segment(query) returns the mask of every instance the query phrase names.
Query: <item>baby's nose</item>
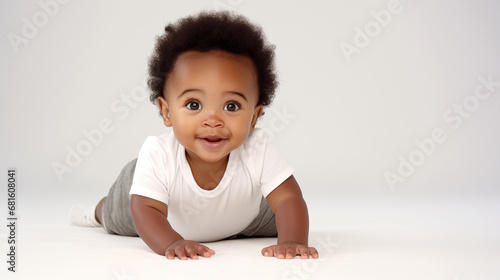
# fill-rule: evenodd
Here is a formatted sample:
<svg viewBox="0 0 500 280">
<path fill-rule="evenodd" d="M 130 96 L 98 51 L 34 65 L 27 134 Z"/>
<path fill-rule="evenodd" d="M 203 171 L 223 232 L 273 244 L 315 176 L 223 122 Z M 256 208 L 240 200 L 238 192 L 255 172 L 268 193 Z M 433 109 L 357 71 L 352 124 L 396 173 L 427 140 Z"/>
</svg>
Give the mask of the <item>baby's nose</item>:
<svg viewBox="0 0 500 280">
<path fill-rule="evenodd" d="M 203 126 L 214 127 L 223 127 L 224 125 L 224 123 L 221 117 L 219 116 L 217 112 L 211 111 L 213 112 L 208 113 L 206 117 L 203 121 Z"/>
</svg>

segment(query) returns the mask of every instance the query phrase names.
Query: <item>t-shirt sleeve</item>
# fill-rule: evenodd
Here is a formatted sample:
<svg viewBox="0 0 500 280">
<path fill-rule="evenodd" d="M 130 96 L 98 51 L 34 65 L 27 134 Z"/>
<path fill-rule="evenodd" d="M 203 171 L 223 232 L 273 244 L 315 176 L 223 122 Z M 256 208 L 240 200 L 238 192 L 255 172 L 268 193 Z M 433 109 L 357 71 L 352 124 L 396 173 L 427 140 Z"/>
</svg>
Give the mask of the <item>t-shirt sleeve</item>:
<svg viewBox="0 0 500 280">
<path fill-rule="evenodd" d="M 166 154 L 159 142 L 158 137 L 148 137 L 142 147 L 139 154 L 130 193 L 130 195 L 134 194 L 143 196 L 160 201 L 168 205 L 169 199 L 169 195 L 167 187 L 167 181 L 166 166 L 167 162 L 166 158 Z"/>
<path fill-rule="evenodd" d="M 260 181 L 262 194 L 266 197 L 278 186 L 292 175 L 293 175 L 294 169 L 286 161 L 279 151 L 269 140 L 265 132 L 255 130 L 256 134 L 251 145 L 258 147 L 255 152 L 259 154 L 256 158 L 258 159 L 256 167 L 260 174 Z"/>
</svg>

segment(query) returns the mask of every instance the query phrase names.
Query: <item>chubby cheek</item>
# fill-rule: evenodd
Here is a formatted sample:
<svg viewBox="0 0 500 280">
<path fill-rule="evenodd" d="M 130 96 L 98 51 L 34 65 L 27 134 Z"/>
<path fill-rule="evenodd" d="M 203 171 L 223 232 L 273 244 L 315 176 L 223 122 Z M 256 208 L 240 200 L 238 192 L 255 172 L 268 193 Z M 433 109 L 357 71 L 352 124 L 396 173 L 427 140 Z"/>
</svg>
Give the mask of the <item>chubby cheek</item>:
<svg viewBox="0 0 500 280">
<path fill-rule="evenodd" d="M 197 125 L 196 121 L 192 118 L 180 115 L 175 115 L 171 116 L 172 127 L 177 138 L 185 138 L 192 134 L 194 130 L 196 130 Z"/>
<path fill-rule="evenodd" d="M 232 134 L 235 140 L 242 143 L 246 140 L 250 132 L 251 124 L 249 119 L 243 118 L 245 119 L 241 119 L 237 122 L 235 122 L 231 124 L 231 128 Z"/>
</svg>

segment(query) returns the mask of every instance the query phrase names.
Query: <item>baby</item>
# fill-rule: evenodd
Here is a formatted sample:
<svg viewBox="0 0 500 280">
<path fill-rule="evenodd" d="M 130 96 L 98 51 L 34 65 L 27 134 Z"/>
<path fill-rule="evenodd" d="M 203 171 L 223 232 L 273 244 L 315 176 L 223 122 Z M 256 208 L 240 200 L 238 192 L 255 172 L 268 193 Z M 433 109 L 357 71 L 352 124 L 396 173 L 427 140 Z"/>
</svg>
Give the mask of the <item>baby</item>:
<svg viewBox="0 0 500 280">
<path fill-rule="evenodd" d="M 138 158 L 125 166 L 107 196 L 94 207 L 85 208 L 80 205 L 70 210 L 73 224 L 103 226 L 108 233 L 131 236 L 140 236 L 153 251 L 170 259 L 198 259 L 198 256 L 210 257 L 215 251 L 200 243 L 240 237 L 277 237 L 277 244 L 262 249 L 261 255 L 283 259 L 319 257 L 317 250 L 308 246 L 308 214 L 306 204 L 292 170 L 263 132 L 255 126 L 265 107 L 271 103 L 277 83 L 274 71 L 274 47 L 266 42 L 261 29 L 251 24 L 243 17 L 224 12 L 204 12 L 166 26 L 165 33 L 159 37 L 149 64 L 149 86 L 152 91 L 151 101 L 157 104 L 166 127 L 171 127 L 173 131 L 156 137 L 148 137 L 142 147 Z"/>
</svg>

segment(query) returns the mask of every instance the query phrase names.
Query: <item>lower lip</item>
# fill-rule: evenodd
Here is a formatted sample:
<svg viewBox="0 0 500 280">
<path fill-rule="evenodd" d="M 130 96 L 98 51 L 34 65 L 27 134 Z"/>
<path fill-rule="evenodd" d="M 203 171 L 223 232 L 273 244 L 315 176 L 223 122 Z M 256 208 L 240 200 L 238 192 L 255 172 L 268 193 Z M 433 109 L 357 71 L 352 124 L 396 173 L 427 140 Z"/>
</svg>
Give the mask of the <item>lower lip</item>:
<svg viewBox="0 0 500 280">
<path fill-rule="evenodd" d="M 207 140 L 203 138 L 200 138 L 201 143 L 207 148 L 211 150 L 216 150 L 221 148 L 227 141 L 227 139 L 223 139 L 219 141 L 215 142 L 212 142 Z"/>
</svg>

